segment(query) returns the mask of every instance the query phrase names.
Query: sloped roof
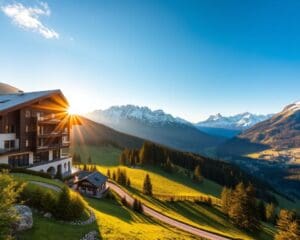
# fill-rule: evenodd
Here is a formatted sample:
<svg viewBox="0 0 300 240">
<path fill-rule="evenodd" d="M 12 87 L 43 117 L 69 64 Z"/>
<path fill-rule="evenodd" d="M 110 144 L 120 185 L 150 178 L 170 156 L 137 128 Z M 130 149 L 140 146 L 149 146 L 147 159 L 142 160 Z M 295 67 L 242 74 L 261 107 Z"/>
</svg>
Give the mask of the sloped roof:
<svg viewBox="0 0 300 240">
<path fill-rule="evenodd" d="M 17 106 L 23 104 L 29 103 L 35 100 L 39 100 L 39 99 L 51 96 L 55 94 L 60 94 L 64 97 L 61 91 L 59 90 L 50 90 L 46 91 L 42 91 L 34 92 L 22 93 L 4 94 L 0 95 L 0 114 L 1 112 Z"/>
<path fill-rule="evenodd" d="M 24 92 L 19 89 L 8 84 L 0 82 L 0 95 L 4 94 L 8 94 L 19 93 Z"/>
<path fill-rule="evenodd" d="M 98 187 L 100 186 L 107 181 L 107 177 L 102 174 L 99 172 L 91 172 L 93 173 L 86 171 L 81 171 L 78 176 L 78 181 L 76 182 L 80 182 L 86 180 L 88 181 L 95 186 Z"/>
</svg>

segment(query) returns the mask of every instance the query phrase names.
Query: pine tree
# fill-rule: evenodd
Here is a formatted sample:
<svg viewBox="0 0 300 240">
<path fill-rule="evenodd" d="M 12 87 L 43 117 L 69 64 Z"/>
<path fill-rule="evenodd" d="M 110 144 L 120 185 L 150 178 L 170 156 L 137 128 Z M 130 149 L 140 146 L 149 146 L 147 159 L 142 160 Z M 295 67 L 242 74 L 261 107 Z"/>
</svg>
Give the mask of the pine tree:
<svg viewBox="0 0 300 240">
<path fill-rule="evenodd" d="M 113 171 L 112 178 L 115 182 L 116 180 L 116 173 L 117 172 Z"/>
<path fill-rule="evenodd" d="M 172 164 L 169 157 L 167 157 L 167 159 L 163 167 L 164 170 L 169 173 L 172 173 L 173 168 L 172 170 Z"/>
<path fill-rule="evenodd" d="M 259 221 L 257 215 L 257 209 L 256 205 L 255 192 L 253 186 L 251 185 L 246 188 L 244 184 L 241 181 L 235 188 L 232 194 L 231 203 L 230 210 L 229 208 L 228 214 L 232 221 L 239 227 L 253 231 L 258 229 L 259 227 Z"/>
<path fill-rule="evenodd" d="M 198 182 L 202 182 L 203 178 L 201 174 L 201 172 L 200 165 L 197 165 L 194 171 L 193 177 L 194 181 Z"/>
<path fill-rule="evenodd" d="M 265 212 L 266 221 L 273 223 L 274 223 L 275 217 L 275 208 L 276 208 L 274 204 L 275 203 L 269 203 L 266 205 Z"/>
<path fill-rule="evenodd" d="M 285 209 L 284 209 L 280 210 L 280 211 L 277 223 L 277 227 L 279 230 L 280 231 L 286 231 L 288 226 L 289 226 L 289 225 L 293 220 L 294 216 L 293 212 L 291 212 Z"/>
<path fill-rule="evenodd" d="M 131 182 L 129 178 L 127 178 L 127 181 L 126 186 L 129 187 L 131 186 Z"/>
<path fill-rule="evenodd" d="M 84 164 L 83 169 L 83 171 L 88 171 L 88 168 L 86 164 Z"/>
<path fill-rule="evenodd" d="M 146 176 L 144 180 L 143 187 L 143 193 L 146 195 L 150 195 L 151 197 L 152 193 L 152 185 L 151 180 L 149 174 L 146 174 Z"/>
<path fill-rule="evenodd" d="M 284 209 L 280 211 L 279 216 L 277 223 L 277 228 L 278 230 L 276 235 L 275 236 L 275 240 L 296 240 L 300 239 L 300 233 L 299 224 L 296 218 L 294 213 Z"/>
<path fill-rule="evenodd" d="M 120 156 L 119 163 L 120 161 L 120 165 L 126 165 L 126 155 L 125 151 L 123 151 Z"/>
<path fill-rule="evenodd" d="M 225 186 L 222 191 L 221 195 L 222 209 L 223 213 L 227 215 L 230 208 L 231 196 L 231 189 L 230 189 Z"/>
<path fill-rule="evenodd" d="M 111 173 L 109 169 L 107 171 L 107 177 L 110 178 L 111 178 Z"/>
</svg>

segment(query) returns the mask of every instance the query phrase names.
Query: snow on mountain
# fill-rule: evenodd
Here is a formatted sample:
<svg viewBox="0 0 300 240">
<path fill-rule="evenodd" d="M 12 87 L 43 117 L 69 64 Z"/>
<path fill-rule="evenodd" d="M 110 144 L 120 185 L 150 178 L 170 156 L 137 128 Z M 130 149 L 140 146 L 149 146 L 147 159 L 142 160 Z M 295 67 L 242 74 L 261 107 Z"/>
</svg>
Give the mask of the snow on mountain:
<svg viewBox="0 0 300 240">
<path fill-rule="evenodd" d="M 300 110 L 300 101 L 298 101 L 294 103 L 289 105 L 284 108 L 284 111 L 288 111 L 295 112 L 299 110 Z"/>
<path fill-rule="evenodd" d="M 210 116 L 207 120 L 200 122 L 195 125 L 198 127 L 203 127 L 218 128 L 231 129 L 242 130 L 247 129 L 260 122 L 270 118 L 273 114 L 262 115 L 258 115 L 247 112 L 244 113 L 231 116 L 223 116 L 219 113 L 215 115 Z"/>
<path fill-rule="evenodd" d="M 97 121 L 105 123 L 109 122 L 111 124 L 116 124 L 125 119 L 137 120 L 151 125 L 160 124 L 160 125 L 169 124 L 181 124 L 193 126 L 192 124 L 185 120 L 177 117 L 174 117 L 170 114 L 165 113 L 163 110 L 155 110 L 153 111 L 147 107 L 143 107 L 132 105 L 125 105 L 121 106 L 114 106 L 109 108 L 105 110 L 97 110 L 86 115 L 90 118 Z"/>
</svg>

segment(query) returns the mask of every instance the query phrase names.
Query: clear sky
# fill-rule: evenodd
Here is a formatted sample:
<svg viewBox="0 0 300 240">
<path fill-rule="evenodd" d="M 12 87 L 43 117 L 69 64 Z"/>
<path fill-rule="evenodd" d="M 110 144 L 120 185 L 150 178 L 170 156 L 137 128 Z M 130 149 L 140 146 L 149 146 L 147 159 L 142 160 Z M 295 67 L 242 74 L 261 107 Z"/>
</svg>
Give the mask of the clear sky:
<svg viewBox="0 0 300 240">
<path fill-rule="evenodd" d="M 150 1 L 104 0 L 85 1 L 81 0 L 48 0 L 43 2 L 36 0 L 0 0 L 0 81 L 14 85 L 26 91 L 30 91 L 61 88 L 75 109 L 81 112 L 107 108 L 112 105 L 135 104 L 163 110 L 174 115 L 196 122 L 218 112 L 227 115 L 248 111 L 255 113 L 271 113 L 280 111 L 283 106 L 300 99 L 300 1 L 252 0 L 221 1 L 154 0 Z"/>
</svg>

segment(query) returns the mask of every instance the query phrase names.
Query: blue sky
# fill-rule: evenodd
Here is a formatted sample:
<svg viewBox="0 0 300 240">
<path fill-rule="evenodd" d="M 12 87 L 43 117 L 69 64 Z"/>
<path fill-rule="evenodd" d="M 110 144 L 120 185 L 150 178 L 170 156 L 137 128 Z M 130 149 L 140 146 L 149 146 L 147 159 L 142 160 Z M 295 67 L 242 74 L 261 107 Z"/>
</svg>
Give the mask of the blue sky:
<svg viewBox="0 0 300 240">
<path fill-rule="evenodd" d="M 300 28 L 299 1 L 180 1 L 173 0 L 147 1 L 106 0 L 82 1 L 47 0 L 42 2 L 36 0 L 20 1 L 0 0 L 0 81 L 14 85 L 26 91 L 61 88 L 75 109 L 81 112 L 106 108 L 112 105 L 134 104 L 148 106 L 153 109 L 162 109 L 169 113 L 195 122 L 204 119 L 211 114 L 221 113 L 227 115 L 248 111 L 255 113 L 273 113 L 281 110 L 283 106 L 300 99 Z"/>
</svg>

